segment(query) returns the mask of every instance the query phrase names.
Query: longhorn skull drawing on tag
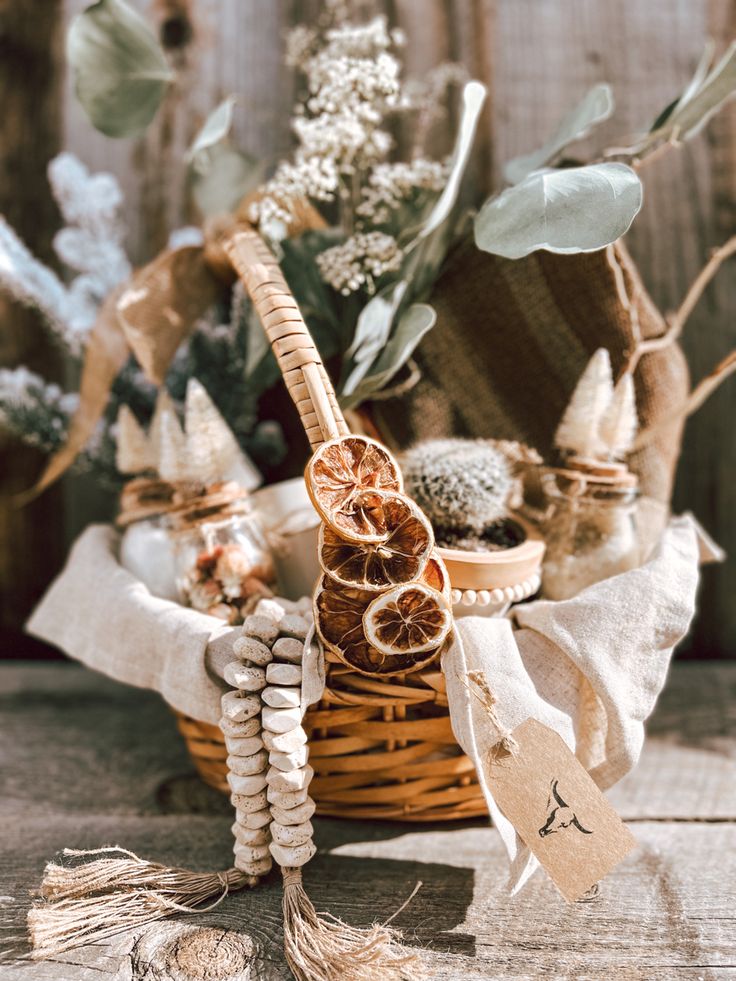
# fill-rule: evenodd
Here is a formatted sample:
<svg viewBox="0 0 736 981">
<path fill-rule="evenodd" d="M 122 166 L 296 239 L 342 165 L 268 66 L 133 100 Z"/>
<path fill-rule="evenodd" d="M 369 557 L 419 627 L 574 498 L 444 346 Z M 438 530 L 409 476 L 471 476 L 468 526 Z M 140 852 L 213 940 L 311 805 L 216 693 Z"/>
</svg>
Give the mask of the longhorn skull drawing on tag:
<svg viewBox="0 0 736 981">
<path fill-rule="evenodd" d="M 593 833 L 582 826 L 574 812 L 563 799 L 558 790 L 558 780 L 554 779 L 551 783 L 550 793 L 547 804 L 547 815 L 545 823 L 538 831 L 539 837 L 545 837 L 572 826 L 582 833 L 588 835 Z"/>
</svg>

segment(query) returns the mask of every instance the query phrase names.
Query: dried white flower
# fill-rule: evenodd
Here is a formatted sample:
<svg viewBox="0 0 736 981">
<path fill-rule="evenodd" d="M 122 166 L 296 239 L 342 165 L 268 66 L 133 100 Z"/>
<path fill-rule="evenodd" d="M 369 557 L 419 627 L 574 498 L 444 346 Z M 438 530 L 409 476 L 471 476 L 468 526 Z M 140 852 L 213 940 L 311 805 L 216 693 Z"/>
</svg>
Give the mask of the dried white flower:
<svg viewBox="0 0 736 981">
<path fill-rule="evenodd" d="M 69 298 L 66 288 L 54 272 L 35 258 L 4 219 L 0 215 L 0 289 L 7 293 L 20 303 L 37 309 L 44 317 L 52 329 L 63 337 L 67 328 Z"/>
<path fill-rule="evenodd" d="M 440 192 L 446 183 L 449 168 L 447 163 L 421 158 L 409 162 L 381 163 L 374 167 L 363 190 L 363 200 L 356 210 L 357 215 L 369 219 L 375 224 L 382 224 L 390 220 L 391 212 L 396 209 L 413 194 L 418 191 Z"/>
<path fill-rule="evenodd" d="M 275 173 L 265 186 L 263 198 L 251 205 L 249 218 L 260 223 L 261 230 L 268 238 L 278 241 L 286 235 L 294 216 L 292 209 L 297 202 L 307 197 L 324 202 L 333 201 L 339 185 L 339 176 L 333 157 L 325 155 L 306 156 L 299 151 L 295 162 L 284 161 L 279 164 Z"/>
<path fill-rule="evenodd" d="M 315 30 L 305 25 L 297 25 L 287 33 L 286 40 L 285 62 L 288 67 L 295 68 L 304 68 L 306 61 L 312 54 L 317 35 Z"/>
<path fill-rule="evenodd" d="M 54 247 L 60 259 L 71 269 L 81 274 L 70 286 L 70 296 L 78 294 L 98 306 L 114 288 L 130 276 L 131 266 L 123 248 L 124 229 L 118 216 L 123 199 L 119 185 L 112 175 L 103 173 L 91 175 L 78 159 L 69 153 L 62 153 L 51 161 L 48 170 L 51 187 L 68 227 L 61 229 L 54 238 Z"/>
<path fill-rule="evenodd" d="M 292 162 L 282 162 L 264 189 L 264 197 L 250 208 L 252 220 L 259 222 L 262 232 L 272 238 L 283 237 L 293 219 L 293 203 L 305 197 L 327 202 L 335 200 L 342 183 L 384 159 L 392 147 L 391 135 L 380 127 L 386 115 L 401 106 L 400 63 L 388 50 L 393 42 L 384 16 L 363 25 L 343 24 L 326 32 L 321 47 L 316 48 L 316 35 L 306 29 L 292 35 L 289 43 L 290 55 L 305 73 L 309 95 L 305 106 L 297 108 L 291 123 L 299 143 Z"/>
<path fill-rule="evenodd" d="M 330 57 L 335 58 L 371 59 L 376 57 L 390 48 L 392 41 L 387 28 L 387 20 L 385 16 L 381 15 L 364 24 L 344 23 L 327 31 L 325 51 Z"/>
<path fill-rule="evenodd" d="M 403 253 L 393 236 L 376 231 L 355 234 L 339 245 L 326 250 L 317 256 L 316 261 L 323 280 L 334 289 L 346 296 L 362 288 L 371 295 L 375 292 L 377 280 L 387 272 L 394 272 L 400 269 L 403 258 Z"/>
<path fill-rule="evenodd" d="M 360 120 L 356 114 L 331 115 L 326 112 L 315 118 L 294 120 L 294 128 L 304 148 L 297 156 L 297 166 L 317 170 L 316 161 L 320 164 L 318 172 L 326 170 L 335 174 L 335 184 L 328 192 L 330 197 L 322 196 L 317 200 L 331 200 L 337 185 L 337 176 L 351 174 L 384 157 L 392 145 L 390 134 Z"/>
</svg>

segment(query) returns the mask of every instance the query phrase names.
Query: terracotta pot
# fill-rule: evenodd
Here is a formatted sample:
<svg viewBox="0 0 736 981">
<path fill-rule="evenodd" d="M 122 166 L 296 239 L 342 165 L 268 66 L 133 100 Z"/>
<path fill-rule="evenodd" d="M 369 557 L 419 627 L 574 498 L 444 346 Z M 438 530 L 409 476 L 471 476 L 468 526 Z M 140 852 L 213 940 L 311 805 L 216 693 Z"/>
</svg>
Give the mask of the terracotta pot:
<svg viewBox="0 0 736 981">
<path fill-rule="evenodd" d="M 450 578 L 451 585 L 454 590 L 488 591 L 510 589 L 530 580 L 539 574 L 545 549 L 545 543 L 538 531 L 522 519 L 515 515 L 513 520 L 523 528 L 527 537 L 519 546 L 492 552 L 472 552 L 440 547 L 438 550 L 446 565 Z"/>
</svg>

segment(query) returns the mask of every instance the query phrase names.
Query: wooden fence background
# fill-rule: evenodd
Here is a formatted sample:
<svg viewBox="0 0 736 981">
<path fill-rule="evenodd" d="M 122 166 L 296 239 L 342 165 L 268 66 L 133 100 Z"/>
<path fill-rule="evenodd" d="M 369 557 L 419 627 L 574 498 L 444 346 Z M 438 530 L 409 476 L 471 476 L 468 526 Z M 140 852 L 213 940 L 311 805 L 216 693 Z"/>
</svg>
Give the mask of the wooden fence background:
<svg viewBox="0 0 736 981">
<path fill-rule="evenodd" d="M 181 156 L 208 111 L 226 94 L 237 93 L 241 99 L 236 126 L 238 141 L 249 153 L 273 159 L 290 147 L 288 119 L 293 81 L 281 63 L 285 28 L 313 17 L 319 3 L 294 0 L 134 0 L 160 33 L 180 71 L 179 81 L 142 141 L 112 141 L 94 131 L 73 98 L 63 65 L 63 39 L 67 22 L 88 0 L 3 0 L 0 9 L 0 209 L 37 253 L 49 257 L 50 239 L 58 220 L 45 179 L 46 162 L 63 147 L 72 150 L 93 170 L 111 170 L 124 187 L 131 258 L 142 263 L 163 246 L 170 230 L 190 220 Z M 411 39 L 404 59 L 411 75 L 445 60 L 459 61 L 489 85 L 490 98 L 478 144 L 473 180 L 489 190 L 497 186 L 505 159 L 538 146 L 560 114 L 593 83 L 606 80 L 614 86 L 617 110 L 607 132 L 612 138 L 639 128 L 684 87 L 709 36 L 722 48 L 736 33 L 736 7 L 731 0 L 620 0 L 614 4 L 583 0 L 380 0 L 377 4 Z M 681 151 L 670 153 L 645 170 L 646 202 L 627 240 L 655 301 L 665 310 L 674 308 L 711 249 L 736 229 L 736 108 L 732 105 L 711 123 L 704 134 Z M 7 443 L 0 445 L 0 615 L 7 655 L 19 651 L 19 625 L 59 564 L 73 534 L 92 517 L 103 516 L 110 503 L 76 478 L 21 512 L 9 505 L 9 494 L 31 483 L 41 464 L 36 454 Z M 736 556 L 735 432 L 736 382 L 721 390 L 688 426 L 675 506 L 692 509 L 718 541 Z M 736 278 L 731 267 L 710 287 L 689 324 L 684 343 L 695 379 L 711 368 L 736 343 Z M 725 566 L 704 570 L 700 615 L 686 652 L 699 657 L 736 657 L 736 559 Z M 24 362 L 51 377 L 62 378 L 63 368 L 33 317 L 0 299 L 0 365 Z"/>
</svg>

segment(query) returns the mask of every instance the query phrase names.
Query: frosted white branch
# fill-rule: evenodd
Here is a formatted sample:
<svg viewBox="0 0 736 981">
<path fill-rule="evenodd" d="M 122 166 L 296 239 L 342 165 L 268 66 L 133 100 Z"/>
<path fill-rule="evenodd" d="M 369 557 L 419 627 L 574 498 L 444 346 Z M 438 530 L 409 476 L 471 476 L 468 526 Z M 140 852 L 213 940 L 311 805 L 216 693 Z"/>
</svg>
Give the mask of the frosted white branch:
<svg viewBox="0 0 736 981">
<path fill-rule="evenodd" d="M 4 218 L 0 215 L 0 289 L 22 304 L 39 310 L 44 316 L 53 330 L 61 332 L 66 323 L 68 297 L 66 288 L 56 274 L 33 256 Z"/>
<path fill-rule="evenodd" d="M 0 369 L 0 427 L 22 438 L 26 442 L 47 451 L 55 449 L 65 436 L 69 420 L 78 406 L 78 395 L 74 393 L 65 393 L 55 384 L 48 384 L 42 377 L 23 366 L 12 369 Z"/>
<path fill-rule="evenodd" d="M 56 234 L 53 245 L 57 254 L 66 266 L 77 274 L 67 287 L 54 272 L 36 259 L 5 220 L 0 215 L 0 288 L 25 305 L 35 308 L 43 315 L 51 331 L 75 354 L 79 354 L 94 323 L 100 304 L 117 285 L 130 276 L 131 267 L 122 245 L 124 231 L 118 215 L 122 200 L 121 188 L 110 174 L 91 174 L 72 154 L 62 153 L 49 163 L 48 173 L 51 187 L 67 225 Z"/>
</svg>

